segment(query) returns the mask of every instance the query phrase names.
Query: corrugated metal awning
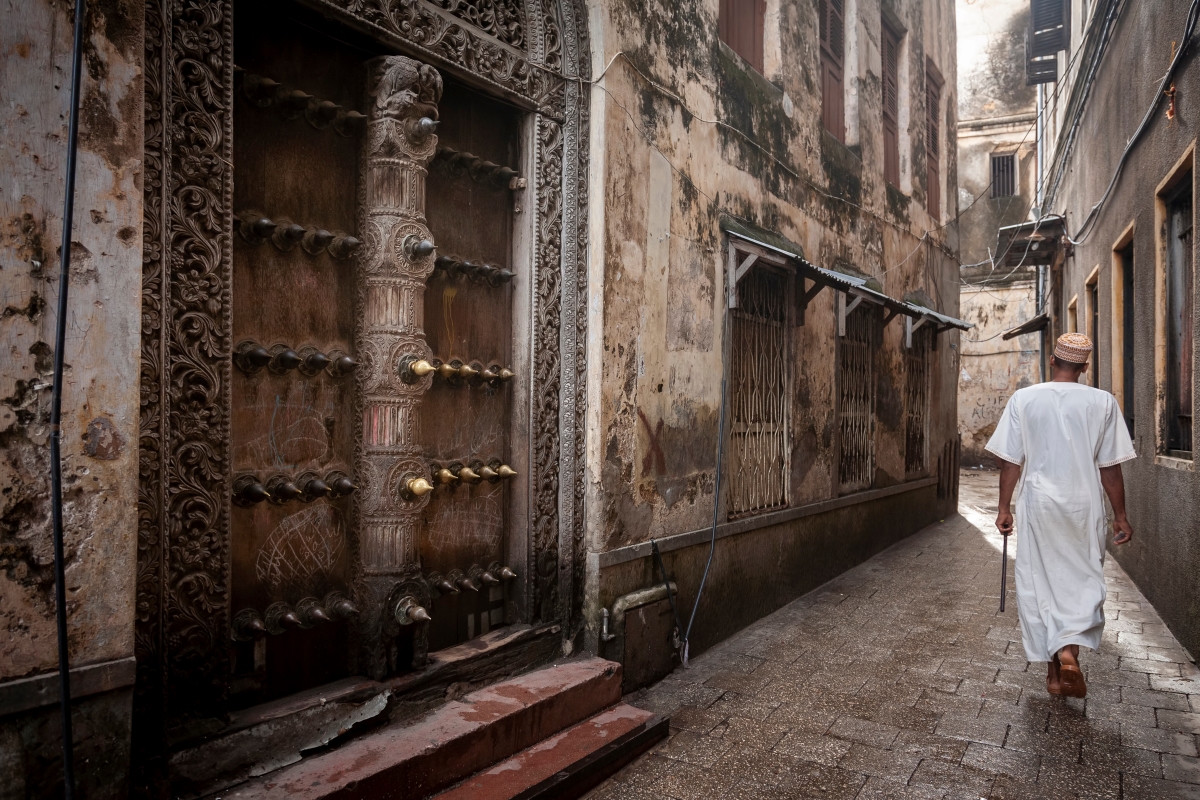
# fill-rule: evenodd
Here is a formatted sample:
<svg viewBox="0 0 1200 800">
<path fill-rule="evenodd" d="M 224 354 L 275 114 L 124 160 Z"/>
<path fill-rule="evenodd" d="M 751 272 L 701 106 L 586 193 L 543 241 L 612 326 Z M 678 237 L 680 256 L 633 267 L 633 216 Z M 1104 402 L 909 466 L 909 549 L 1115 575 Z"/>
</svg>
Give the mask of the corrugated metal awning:
<svg viewBox="0 0 1200 800">
<path fill-rule="evenodd" d="M 879 281 L 818 266 L 805 259 L 801 246 L 778 234 L 745 221 L 722 215 L 720 222 L 720 229 L 731 237 L 760 247 L 783 258 L 796 269 L 799 274 L 812 280 L 816 283 L 884 307 L 890 312 L 888 318 L 900 314 L 934 323 L 939 332 L 952 328 L 967 330 L 974 328 L 972 324 L 943 314 L 915 303 L 897 300 L 870 285 Z"/>
</svg>

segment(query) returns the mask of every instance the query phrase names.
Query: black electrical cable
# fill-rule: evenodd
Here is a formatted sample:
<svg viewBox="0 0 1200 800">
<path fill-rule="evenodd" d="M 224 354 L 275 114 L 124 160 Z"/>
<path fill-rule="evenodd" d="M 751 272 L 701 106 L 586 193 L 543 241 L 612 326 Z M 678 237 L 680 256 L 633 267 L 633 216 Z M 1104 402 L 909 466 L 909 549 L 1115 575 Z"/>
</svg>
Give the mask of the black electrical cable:
<svg viewBox="0 0 1200 800">
<path fill-rule="evenodd" d="M 51 409 L 50 463 L 53 548 L 55 575 L 57 638 L 59 666 L 64 792 L 65 800 L 73 800 L 75 792 L 68 642 L 67 627 L 62 507 L 61 440 L 61 412 L 73 214 L 77 151 L 85 0 L 76 0 L 74 12 L 74 32 L 65 190 L 62 230 Z"/>
<path fill-rule="evenodd" d="M 690 635 L 715 552 L 715 546 L 720 504 L 725 420 L 726 414 L 726 379 L 723 378 L 721 384 L 721 394 L 714 496 L 714 508 L 710 546 L 710 550 L 686 631 L 684 631 L 682 661 L 685 668 L 688 664 Z"/>
</svg>

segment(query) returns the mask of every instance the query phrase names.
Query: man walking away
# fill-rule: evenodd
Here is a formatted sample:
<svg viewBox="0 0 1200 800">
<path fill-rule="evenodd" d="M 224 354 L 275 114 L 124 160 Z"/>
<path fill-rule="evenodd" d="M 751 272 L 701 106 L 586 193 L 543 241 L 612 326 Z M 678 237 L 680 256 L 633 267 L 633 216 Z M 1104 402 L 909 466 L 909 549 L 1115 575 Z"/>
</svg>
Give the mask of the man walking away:
<svg viewBox="0 0 1200 800">
<path fill-rule="evenodd" d="M 1049 693 L 1084 698 L 1087 689 L 1078 662 L 1079 645 L 1098 650 L 1105 622 L 1103 607 L 1106 593 L 1103 571 L 1107 526 L 1101 487 L 1107 495 L 1115 515 L 1115 544 L 1130 542 L 1133 532 L 1126 515 L 1121 463 L 1136 456 L 1118 404 L 1110 393 L 1078 383 L 1093 348 L 1091 340 L 1079 333 L 1067 333 L 1058 338 L 1051 362 L 1052 380 L 1014 392 L 986 449 L 1001 459 L 998 529 L 1005 537 L 1013 533 L 1014 515 L 1009 507 L 1016 489 L 1016 519 L 1018 538 L 1015 575 L 1019 622 L 1028 661 L 1048 661 L 1047 686 Z"/>
</svg>

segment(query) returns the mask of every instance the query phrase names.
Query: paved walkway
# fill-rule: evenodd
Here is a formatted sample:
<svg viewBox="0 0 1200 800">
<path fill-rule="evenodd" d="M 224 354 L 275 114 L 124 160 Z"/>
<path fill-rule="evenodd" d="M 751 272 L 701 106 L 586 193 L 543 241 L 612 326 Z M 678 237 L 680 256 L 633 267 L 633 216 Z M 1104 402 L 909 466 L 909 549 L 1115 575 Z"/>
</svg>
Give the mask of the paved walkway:
<svg viewBox="0 0 1200 800">
<path fill-rule="evenodd" d="M 671 738 L 593 791 L 588 800 L 667 798 L 737 800 L 915 798 L 1200 798 L 1200 673 L 1116 562 L 1108 561 L 1107 625 L 1101 652 L 1080 655 L 1090 689 L 1087 700 L 1053 698 L 1045 692 L 1045 665 L 1025 662 L 1011 593 L 1007 613 L 998 614 L 1000 539 L 993 528 L 996 473 L 963 472 L 961 516 L 934 525 L 750 627 L 643 693 L 633 704 L 671 716 Z"/>
</svg>

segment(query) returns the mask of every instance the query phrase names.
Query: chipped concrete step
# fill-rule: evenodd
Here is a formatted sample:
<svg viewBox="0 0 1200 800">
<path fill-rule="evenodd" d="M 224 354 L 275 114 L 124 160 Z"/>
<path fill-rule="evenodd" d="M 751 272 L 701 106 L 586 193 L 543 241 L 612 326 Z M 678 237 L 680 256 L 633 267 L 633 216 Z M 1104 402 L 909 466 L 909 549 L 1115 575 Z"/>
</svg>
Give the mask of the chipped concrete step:
<svg viewBox="0 0 1200 800">
<path fill-rule="evenodd" d="M 565 800 L 579 797 L 667 736 L 669 732 L 669 719 L 622 703 L 541 742 L 437 795 L 433 800 Z"/>
<path fill-rule="evenodd" d="M 287 796 L 291 800 L 306 800 L 370 798 L 374 800 L 418 800 L 491 766 L 618 703 L 621 697 L 621 665 L 598 658 L 588 658 L 542 669 L 495 684 L 445 704 L 417 723 L 386 728 L 351 741 L 339 748 L 313 757 L 221 793 L 223 800 L 254 800 Z"/>
</svg>

